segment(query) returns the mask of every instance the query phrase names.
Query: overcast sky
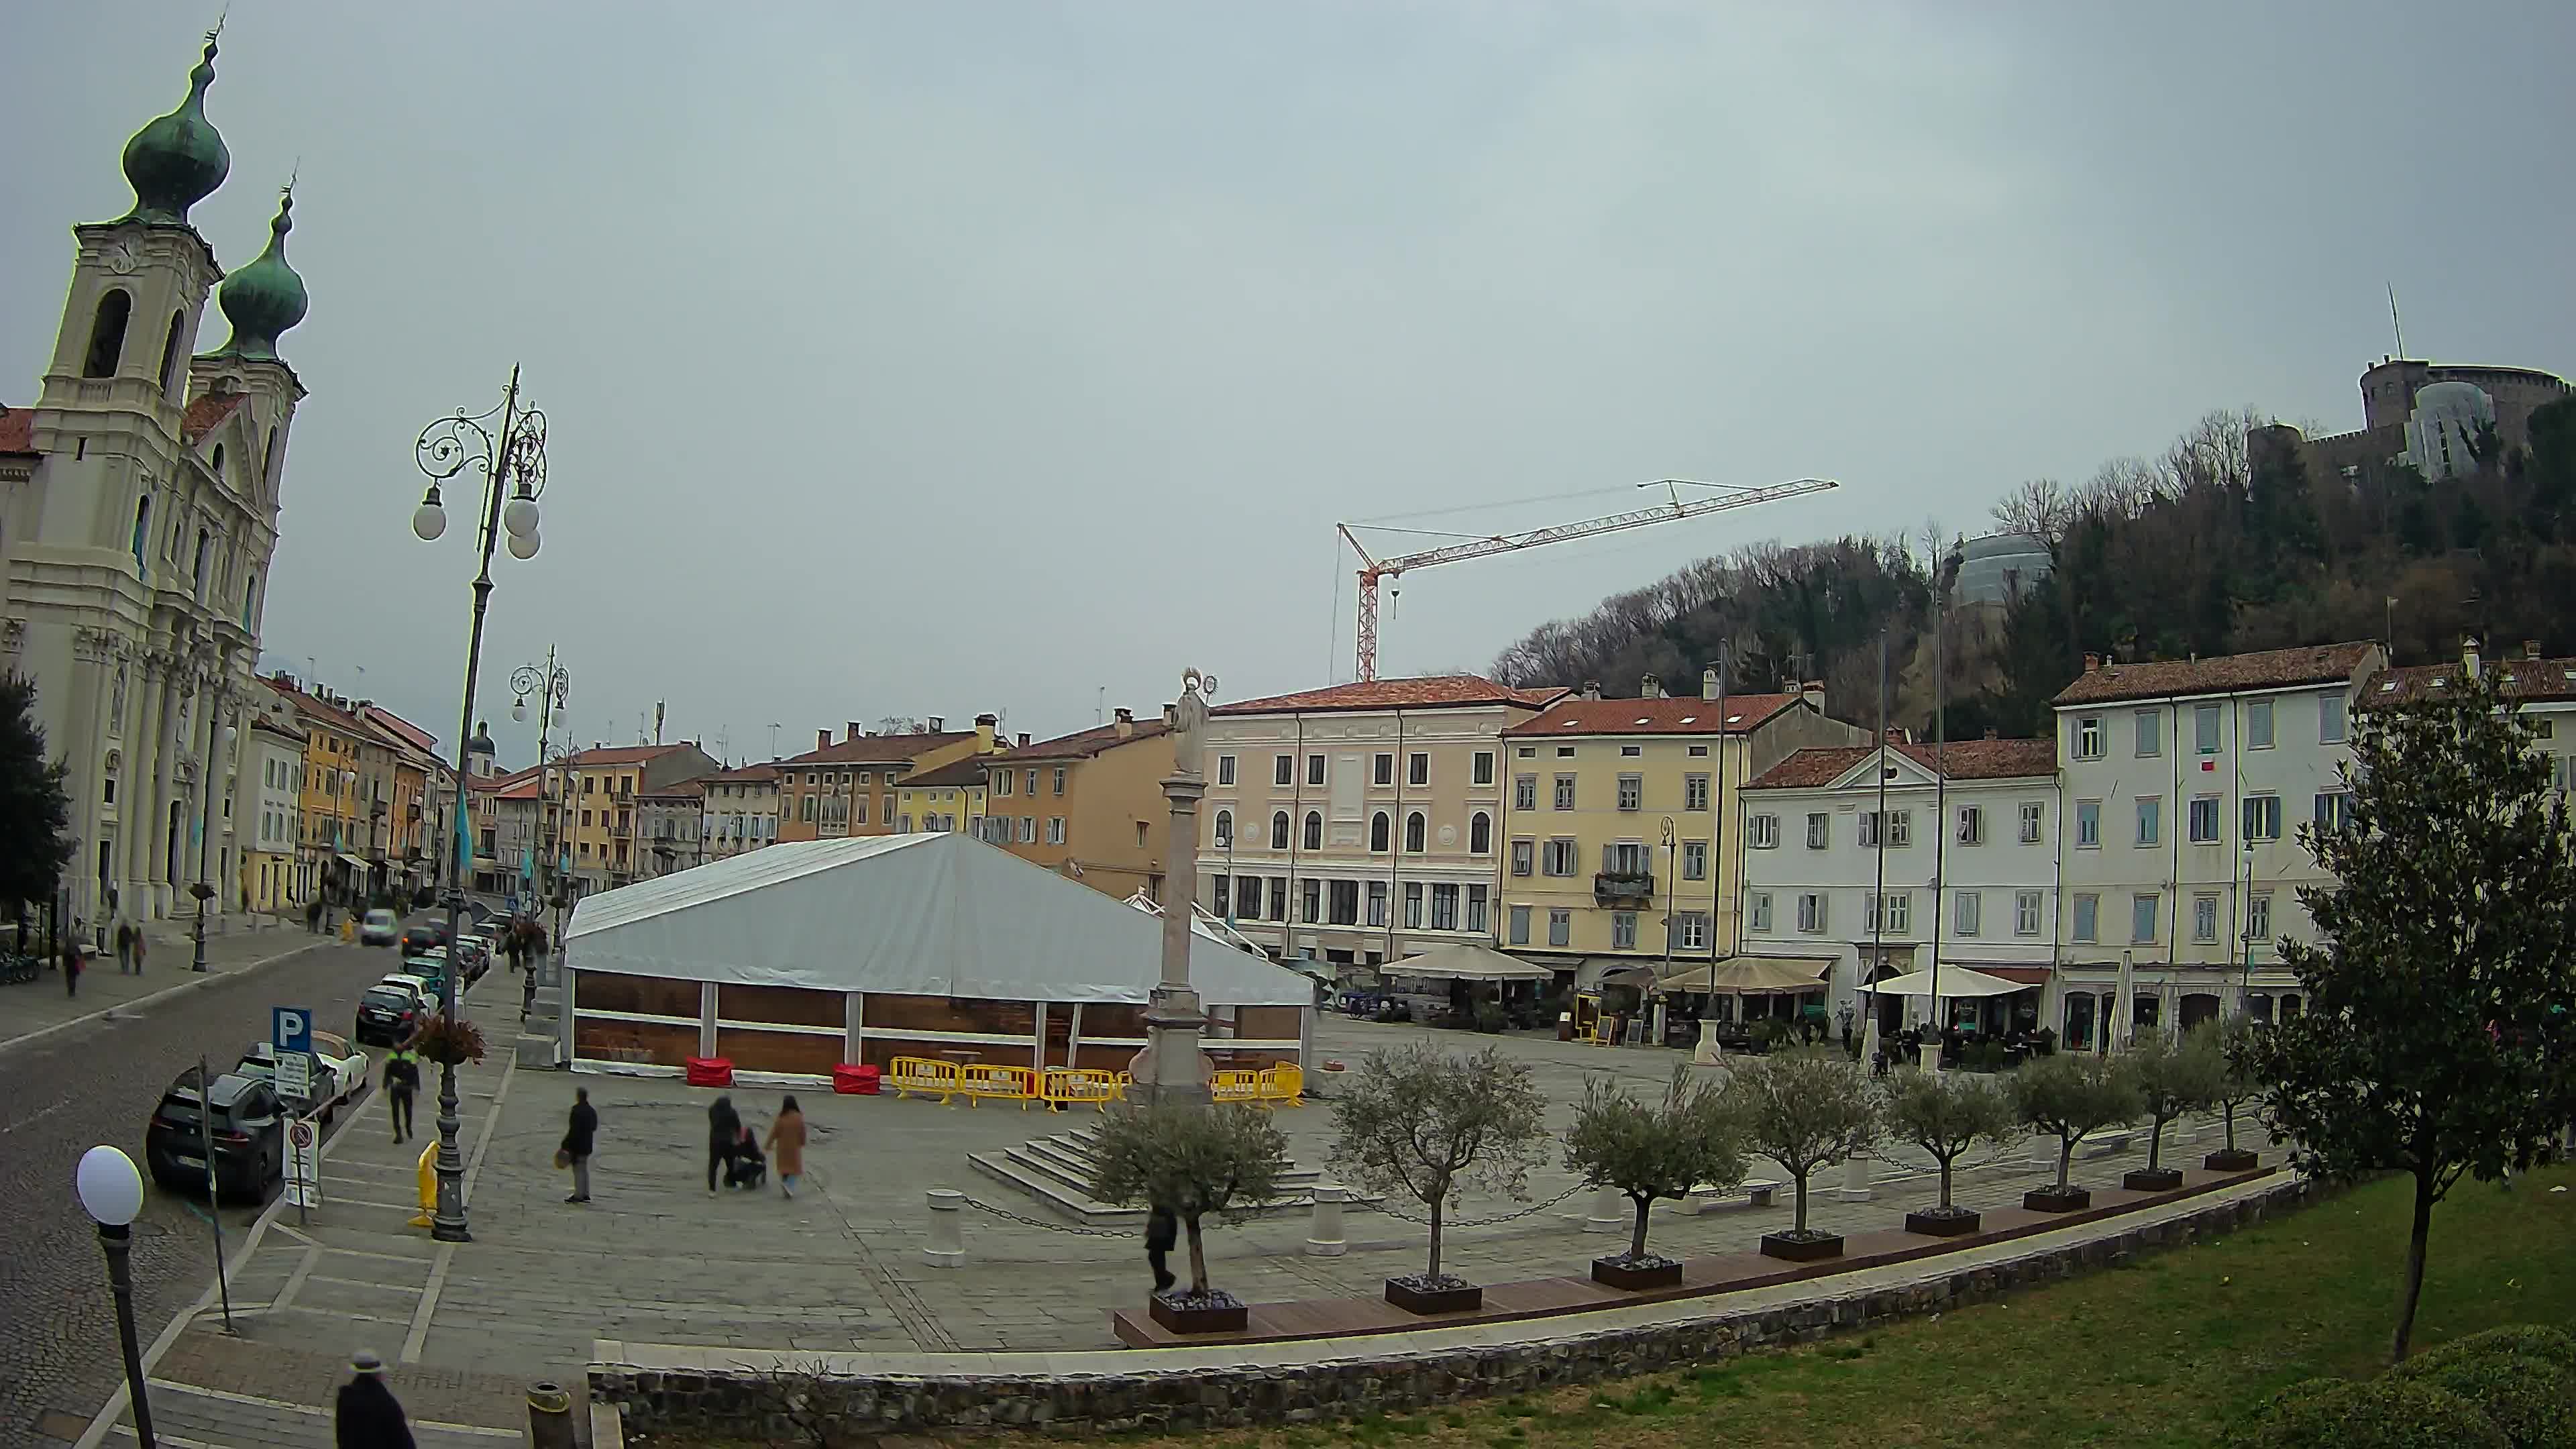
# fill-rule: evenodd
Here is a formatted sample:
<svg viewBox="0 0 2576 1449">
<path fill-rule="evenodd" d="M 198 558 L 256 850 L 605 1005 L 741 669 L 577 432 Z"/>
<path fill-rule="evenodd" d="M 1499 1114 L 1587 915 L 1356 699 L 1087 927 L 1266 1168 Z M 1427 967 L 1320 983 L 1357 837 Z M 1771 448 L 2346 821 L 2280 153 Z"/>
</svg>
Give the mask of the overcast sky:
<svg viewBox="0 0 2576 1449">
<path fill-rule="evenodd" d="M 1238 698 L 1350 677 L 1353 583 L 1333 522 L 1546 497 L 1412 524 L 1501 531 L 1628 508 L 1638 480 L 1839 478 L 1839 494 L 1414 574 L 1388 607 L 1381 672 L 1481 666 L 1528 627 L 1742 542 L 1941 522 L 1973 533 L 2004 488 L 2159 446 L 2209 408 L 2248 405 L 2338 429 L 2359 425 L 2358 372 L 2392 348 L 2385 285 L 2395 283 L 2414 354 L 2573 370 L 2566 171 L 2576 7 L 2391 3 L 2066 5 L 1374 4 L 233 4 L 209 109 L 233 152 L 230 181 L 194 218 L 229 267 L 256 256 L 279 183 L 301 165 L 291 252 L 313 306 L 281 348 L 305 381 L 264 628 L 268 656 L 454 735 L 473 559 L 461 498 L 441 544 L 412 541 L 413 437 L 441 412 L 494 405 L 513 362 L 553 424 L 541 557 L 497 562 L 481 712 L 505 727 L 508 669 L 561 647 L 578 739 L 632 742 L 643 710 L 738 757 L 810 747 L 818 725 L 994 709 L 1038 736 L 1091 725 L 1098 704 L 1156 709 L 1194 664 Z M 0 53 L 0 134 L 13 138 L 0 225 L 0 402 L 31 402 L 59 320 L 74 223 L 123 214 L 122 142 L 177 101 L 215 7 L 12 2 Z M 534 726 L 495 732 L 524 761 Z"/>
</svg>

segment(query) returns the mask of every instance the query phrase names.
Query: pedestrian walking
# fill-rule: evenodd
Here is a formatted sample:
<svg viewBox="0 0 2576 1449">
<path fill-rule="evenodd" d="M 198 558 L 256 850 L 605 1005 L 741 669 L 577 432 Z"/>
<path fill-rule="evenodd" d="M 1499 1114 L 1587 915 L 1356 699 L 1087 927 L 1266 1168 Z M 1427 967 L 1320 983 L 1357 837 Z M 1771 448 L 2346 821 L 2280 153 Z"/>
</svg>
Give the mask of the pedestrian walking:
<svg viewBox="0 0 2576 1449">
<path fill-rule="evenodd" d="M 352 1379 L 338 1390 L 335 1419 L 335 1435 L 338 1449 L 415 1449 L 404 1411 L 383 1379 L 384 1364 L 375 1353 L 361 1349 L 351 1359 Z"/>
<path fill-rule="evenodd" d="M 78 980 L 83 966 L 82 955 L 75 946 L 59 946 L 60 965 L 67 989 L 67 997 L 76 997 Z"/>
<path fill-rule="evenodd" d="M 1146 1255 L 1154 1277 L 1154 1291 L 1158 1294 L 1169 1290 L 1177 1280 L 1167 1267 L 1166 1256 L 1176 1245 L 1178 1234 L 1177 1218 L 1170 1208 L 1158 1203 L 1151 1208 L 1145 1231 Z"/>
<path fill-rule="evenodd" d="M 324 907 L 322 899 L 317 896 L 309 902 L 305 913 L 309 932 L 318 934 L 321 928 Z"/>
<path fill-rule="evenodd" d="M 708 1190 L 712 1196 L 717 1190 L 720 1172 L 730 1166 L 743 1130 L 739 1116 L 730 1102 L 729 1096 L 720 1096 L 709 1108 L 710 1133 L 707 1172 Z"/>
<path fill-rule="evenodd" d="M 135 970 L 135 955 L 134 946 L 136 933 L 130 922 L 120 921 L 116 933 L 115 944 L 120 975 Z"/>
<path fill-rule="evenodd" d="M 146 962 L 148 941 L 142 929 L 138 926 L 134 932 L 132 947 L 134 973 L 139 976 L 144 972 Z"/>
<path fill-rule="evenodd" d="M 767 1135 L 766 1143 L 774 1162 L 784 1197 L 791 1198 L 802 1176 L 802 1155 L 807 1139 L 806 1124 L 795 1097 L 787 1095 Z"/>
<path fill-rule="evenodd" d="M 1852 1006 L 1847 1002 L 1840 1007 L 1839 1018 L 1841 1041 L 1846 1053 L 1852 1053 L 1853 1047 L 1855 1014 Z"/>
<path fill-rule="evenodd" d="M 594 1152 L 598 1115 L 589 1102 L 586 1087 L 576 1090 L 576 1101 L 569 1114 L 568 1129 L 559 1151 L 573 1175 L 573 1192 L 564 1200 L 568 1203 L 580 1204 L 590 1202 L 589 1162 Z"/>
<path fill-rule="evenodd" d="M 394 1047 L 387 1055 L 383 1083 L 386 1092 L 394 1144 L 404 1143 L 412 1133 L 414 1096 L 421 1083 L 417 1054 L 408 1044 Z"/>
</svg>

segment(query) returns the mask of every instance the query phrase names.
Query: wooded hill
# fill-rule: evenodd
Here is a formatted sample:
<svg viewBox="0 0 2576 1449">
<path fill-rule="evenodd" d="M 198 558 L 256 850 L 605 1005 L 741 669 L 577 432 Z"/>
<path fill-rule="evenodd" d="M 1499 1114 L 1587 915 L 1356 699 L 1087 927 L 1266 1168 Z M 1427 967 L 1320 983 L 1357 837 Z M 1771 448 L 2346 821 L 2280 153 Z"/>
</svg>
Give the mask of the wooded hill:
<svg viewBox="0 0 2576 1449">
<path fill-rule="evenodd" d="M 2155 458 L 2119 458 L 2071 489 L 2050 478 L 2026 481 L 1992 508 L 1993 527 L 2044 539 L 2055 569 L 2008 606 L 1946 611 L 1950 737 L 2035 736 L 2049 728 L 2049 700 L 2080 671 L 2087 651 L 2129 660 L 2216 654 L 2386 636 L 2401 664 L 2455 657 L 2462 633 L 2476 633 L 2503 651 L 2530 639 L 2564 649 L 2576 634 L 2576 397 L 2535 411 L 2528 450 L 2483 438 L 2477 472 L 2431 484 L 2403 463 L 2352 478 L 2311 479 L 2294 450 L 2248 448 L 2248 432 L 2270 420 L 2252 412 L 2212 412 Z M 1876 711 L 1880 629 L 1887 629 L 1892 724 L 1928 731 L 1933 703 L 1930 636 L 1935 569 L 1958 540 L 1930 522 L 1914 538 L 1850 536 L 1792 547 L 1770 542 L 1698 562 L 1646 587 L 1606 599 L 1586 616 L 1544 624 L 1497 656 L 1490 674 L 1513 685 L 1601 683 L 1606 694 L 1633 694 L 1646 673 L 1686 690 L 1726 651 L 1730 690 L 1758 693 L 1822 679 L 1832 714 L 1867 724 Z"/>
</svg>

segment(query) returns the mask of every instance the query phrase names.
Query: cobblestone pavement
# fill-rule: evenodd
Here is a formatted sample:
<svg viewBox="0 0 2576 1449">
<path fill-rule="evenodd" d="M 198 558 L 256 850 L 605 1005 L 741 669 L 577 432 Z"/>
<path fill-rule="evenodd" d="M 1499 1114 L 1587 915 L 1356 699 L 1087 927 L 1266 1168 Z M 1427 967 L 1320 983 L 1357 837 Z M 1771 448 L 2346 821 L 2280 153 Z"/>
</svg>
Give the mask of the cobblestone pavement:
<svg viewBox="0 0 2576 1449">
<path fill-rule="evenodd" d="M 71 1194 L 72 1170 L 81 1152 L 100 1143 L 118 1145 L 141 1162 L 148 1115 L 171 1080 L 205 1054 L 228 1066 L 245 1046 L 267 1035 L 272 1005 L 301 1005 L 343 1030 L 358 994 L 393 965 L 388 952 L 329 944 L 250 970 L 249 963 L 305 943 L 277 932 L 209 940 L 209 957 L 233 967 L 205 985 L 15 1045 L 0 1045 L 0 1221 L 8 1222 L 8 1250 L 0 1256 L 0 1446 L 45 1442 L 67 1414 L 84 1423 L 122 1379 L 111 1298 L 94 1231 Z M 146 1344 L 211 1282 L 212 1240 L 201 1206 L 147 1185 L 146 1209 L 135 1227 L 132 1261 L 138 1331 Z M 159 943 L 143 980 L 165 988 L 186 979 L 185 958 Z M 237 1204 L 223 1210 L 227 1246 L 235 1246 L 257 1209 Z M 14 1009 L 13 993 L 62 991 L 51 981 L 0 990 L 0 1013 Z M 82 996 L 117 977 L 109 966 L 84 980 Z M 0 1014 L 0 1031 L 18 1036 L 23 1017 Z"/>
<path fill-rule="evenodd" d="M 1072 1234 L 979 1213 L 968 1216 L 966 1267 L 928 1267 L 925 1189 L 954 1186 L 995 1207 L 1045 1220 L 1036 1204 L 973 1172 L 964 1155 L 1083 1125 L 1091 1116 L 798 1092 L 811 1128 L 807 1181 L 796 1197 L 705 1190 L 705 1109 L 716 1094 L 671 1080 L 517 1070 L 498 1053 L 464 1075 L 473 1243 L 441 1246 L 409 1224 L 413 1148 L 394 1149 L 374 1103 L 329 1149 L 323 1208 L 299 1228 L 290 1214 L 272 1223 L 236 1278 L 236 1302 L 251 1305 L 235 1341 L 192 1327 L 153 1373 L 209 1418 L 192 1437 L 207 1445 L 299 1444 L 352 1348 L 371 1347 L 393 1365 L 415 1418 L 495 1429 L 521 1422 L 523 1384 L 544 1378 L 579 1389 L 594 1339 L 731 1348 L 888 1352 L 1113 1348 L 1109 1310 L 1142 1303 L 1146 1272 L 1134 1237 Z M 1382 1277 L 1420 1270 L 1424 1230 L 1382 1212 L 1353 1212 L 1346 1256 L 1307 1257 L 1303 1215 L 1210 1233 L 1211 1270 L 1222 1284 L 1254 1300 L 1376 1294 Z M 1588 1193 L 1508 1222 L 1452 1229 L 1446 1257 L 1456 1270 L 1487 1282 L 1581 1269 L 1620 1239 L 1583 1231 Z M 1502 1049 L 1532 1064 L 1559 1117 L 1569 1119 L 1585 1075 L 1607 1074 L 1659 1089 L 1676 1055 L 1511 1038 Z M 1791 1218 L 1786 1191 L 1776 1206 L 1693 1215 L 1659 1207 L 1651 1242 L 1670 1254 L 1742 1249 Z M 1882 1164 L 1869 1202 L 1836 1202 L 1819 1182 L 1813 1220 L 1843 1230 L 1890 1227 L 1932 1191 L 1901 1159 Z M 576 1087 L 587 1088 L 602 1117 L 591 1205 L 565 1204 L 567 1181 L 549 1162 Z M 1957 1198 L 1970 1206 L 2013 1201 L 2043 1170 L 2019 1150 L 1962 1180 Z M 1413 1032 L 1333 1021 L 1319 1028 L 1319 1054 L 1351 1060 Z M 1321 1164 L 1331 1125 L 1322 1103 L 1278 1114 L 1299 1159 Z M 2077 1180 L 2106 1185 L 2139 1160 L 2134 1150 L 2078 1163 Z M 765 1127 L 782 1093 L 767 1087 L 731 1091 L 748 1122 Z M 1572 1182 L 1551 1157 L 1532 1179 L 1532 1200 L 1558 1197 Z M 1461 1205 L 1462 1219 L 1511 1212 L 1527 1204 L 1487 1200 Z M 2206 1135 L 2171 1152 L 2196 1156 L 2212 1145 Z"/>
</svg>

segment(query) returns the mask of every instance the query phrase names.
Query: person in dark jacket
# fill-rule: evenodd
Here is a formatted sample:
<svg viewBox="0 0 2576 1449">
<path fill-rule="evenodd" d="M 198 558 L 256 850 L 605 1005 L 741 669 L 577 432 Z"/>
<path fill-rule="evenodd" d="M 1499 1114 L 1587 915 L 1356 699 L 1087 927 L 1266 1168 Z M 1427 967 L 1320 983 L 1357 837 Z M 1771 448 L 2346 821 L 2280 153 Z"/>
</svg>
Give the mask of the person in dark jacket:
<svg viewBox="0 0 2576 1449">
<path fill-rule="evenodd" d="M 1168 1207 L 1157 1204 L 1151 1210 L 1145 1231 L 1146 1254 L 1155 1279 L 1155 1292 L 1167 1292 L 1177 1280 L 1167 1267 L 1166 1255 L 1177 1245 L 1178 1227 L 1176 1216 Z"/>
<path fill-rule="evenodd" d="M 335 1419 L 337 1449 L 414 1449 L 414 1442 L 403 1409 L 383 1380 L 383 1363 L 374 1353 L 362 1349 L 351 1358 L 352 1379 L 338 1390 Z"/>
<path fill-rule="evenodd" d="M 408 1044 L 393 1049 L 387 1055 L 383 1081 L 393 1133 L 392 1142 L 399 1144 L 407 1140 L 412 1130 L 414 1096 L 420 1084 L 417 1054 Z"/>
<path fill-rule="evenodd" d="M 711 1195 L 717 1192 L 720 1171 L 730 1166 L 743 1134 L 742 1123 L 728 1096 L 721 1096 L 709 1107 L 710 1139 L 707 1173 L 707 1187 Z"/>
<path fill-rule="evenodd" d="M 598 1120 L 596 1111 L 588 1101 L 586 1087 L 576 1091 L 576 1102 L 570 1111 L 568 1130 L 561 1147 L 573 1177 L 573 1190 L 565 1202 L 578 1204 L 590 1202 L 589 1162 L 594 1152 Z"/>
<path fill-rule="evenodd" d="M 742 1130 L 733 1155 L 727 1164 L 723 1180 L 724 1186 L 756 1190 L 764 1185 L 768 1169 L 767 1161 L 753 1128 L 746 1125 Z"/>
</svg>

